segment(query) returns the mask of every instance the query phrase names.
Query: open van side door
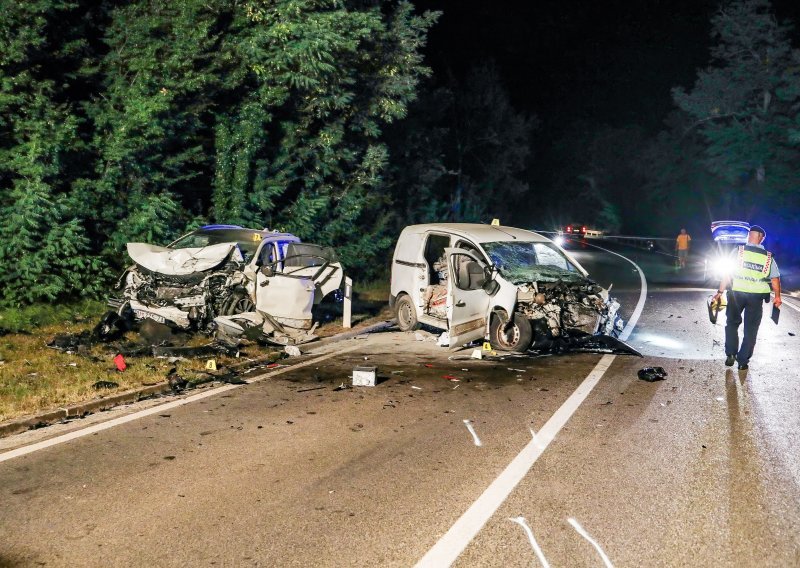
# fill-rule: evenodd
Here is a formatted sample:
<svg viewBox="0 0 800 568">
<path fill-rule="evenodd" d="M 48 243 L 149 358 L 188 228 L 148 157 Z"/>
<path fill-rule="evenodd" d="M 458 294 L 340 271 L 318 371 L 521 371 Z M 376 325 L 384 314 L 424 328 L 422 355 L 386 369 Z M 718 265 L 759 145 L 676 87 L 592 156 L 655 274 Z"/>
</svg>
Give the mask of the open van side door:
<svg viewBox="0 0 800 568">
<path fill-rule="evenodd" d="M 479 259 L 477 255 L 470 251 L 456 248 L 445 248 L 450 274 L 448 285 L 448 318 L 450 342 L 451 349 L 459 347 L 464 344 L 485 337 L 487 330 L 487 313 L 491 298 L 484 288 L 488 271 L 485 263 Z"/>
</svg>

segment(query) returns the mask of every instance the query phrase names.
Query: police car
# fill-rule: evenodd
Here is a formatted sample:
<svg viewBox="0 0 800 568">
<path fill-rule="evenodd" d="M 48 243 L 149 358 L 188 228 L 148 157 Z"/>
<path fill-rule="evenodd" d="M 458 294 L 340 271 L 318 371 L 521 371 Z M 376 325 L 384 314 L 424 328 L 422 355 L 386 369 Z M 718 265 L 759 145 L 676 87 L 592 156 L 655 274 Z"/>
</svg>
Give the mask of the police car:
<svg viewBox="0 0 800 568">
<path fill-rule="evenodd" d="M 706 257 L 704 262 L 705 280 L 719 282 L 724 276 L 729 275 L 735 268 L 736 263 L 732 251 L 739 246 L 746 244 L 751 224 L 743 221 L 729 220 L 712 221 L 710 229 L 713 241 L 712 249 Z"/>
</svg>

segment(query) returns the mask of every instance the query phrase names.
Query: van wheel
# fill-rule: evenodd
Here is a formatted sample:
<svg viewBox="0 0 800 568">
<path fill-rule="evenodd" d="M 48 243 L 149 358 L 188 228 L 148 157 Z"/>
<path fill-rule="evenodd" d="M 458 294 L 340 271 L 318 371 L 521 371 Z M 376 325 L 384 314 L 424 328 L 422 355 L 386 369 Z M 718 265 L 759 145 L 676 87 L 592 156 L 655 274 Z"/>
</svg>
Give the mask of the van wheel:
<svg viewBox="0 0 800 568">
<path fill-rule="evenodd" d="M 420 325 L 417 319 L 416 313 L 416 309 L 409 296 L 405 294 L 396 299 L 395 305 L 396 317 L 399 329 L 402 331 L 413 331 L 419 329 Z"/>
<path fill-rule="evenodd" d="M 504 329 L 504 325 L 500 317 L 493 315 L 490 326 L 490 342 L 493 348 L 502 351 L 525 352 L 530 346 L 532 342 L 533 336 L 532 328 L 529 320 L 521 314 L 515 313 L 514 315 L 513 324 Z"/>
</svg>

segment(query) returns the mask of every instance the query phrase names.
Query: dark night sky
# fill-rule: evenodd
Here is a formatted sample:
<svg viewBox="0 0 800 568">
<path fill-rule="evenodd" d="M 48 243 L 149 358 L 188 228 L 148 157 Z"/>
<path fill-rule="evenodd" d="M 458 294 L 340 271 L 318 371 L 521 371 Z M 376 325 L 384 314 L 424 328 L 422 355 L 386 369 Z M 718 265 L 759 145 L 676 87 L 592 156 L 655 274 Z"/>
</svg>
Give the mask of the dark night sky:
<svg viewBox="0 0 800 568">
<path fill-rule="evenodd" d="M 585 0 L 532 0 L 528 2 L 488 2 L 484 0 L 414 0 L 418 8 L 439 10 L 444 13 L 430 34 L 427 52 L 429 61 L 438 77 L 450 72 L 459 77 L 474 63 L 489 59 L 496 61 L 516 108 L 539 115 L 545 132 L 577 119 L 616 126 L 635 124 L 655 130 L 672 107 L 670 90 L 674 85 L 692 86 L 696 70 L 708 64 L 710 18 L 719 2 L 708 0 L 617 0 L 592 2 Z M 772 2 L 778 18 L 800 21 L 800 2 L 782 0 Z"/>
</svg>

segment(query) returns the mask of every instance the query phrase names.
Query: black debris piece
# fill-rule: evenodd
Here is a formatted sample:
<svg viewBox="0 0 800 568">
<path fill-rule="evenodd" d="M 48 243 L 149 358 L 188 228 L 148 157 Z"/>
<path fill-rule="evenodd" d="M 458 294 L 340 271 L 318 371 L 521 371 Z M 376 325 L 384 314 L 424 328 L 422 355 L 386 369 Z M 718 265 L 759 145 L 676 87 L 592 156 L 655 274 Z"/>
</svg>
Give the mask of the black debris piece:
<svg viewBox="0 0 800 568">
<path fill-rule="evenodd" d="M 96 390 L 118 388 L 120 384 L 116 383 L 117 382 L 101 380 L 94 383 L 92 387 Z"/>
<path fill-rule="evenodd" d="M 638 378 L 645 381 L 649 382 L 653 382 L 666 379 L 667 373 L 662 367 L 646 367 L 638 370 Z"/>
<path fill-rule="evenodd" d="M 128 319 L 121 316 L 114 311 L 107 311 L 101 318 L 99 322 L 92 331 L 92 337 L 97 340 L 103 342 L 111 342 L 121 337 L 124 333 L 130 329 L 130 323 Z"/>
<path fill-rule="evenodd" d="M 585 352 L 610 353 L 634 355 L 640 357 L 644 357 L 641 353 L 630 345 L 617 338 L 601 334 L 596 335 L 587 335 L 580 337 L 571 338 L 564 351 Z"/>
<path fill-rule="evenodd" d="M 788 332 L 788 335 L 794 337 L 795 335 L 796 334 L 792 332 Z"/>
<path fill-rule="evenodd" d="M 230 344 L 218 341 L 214 341 L 204 345 L 193 347 L 185 346 L 175 347 L 164 345 L 156 346 L 152 347 L 152 355 L 158 357 L 162 356 L 167 357 L 177 356 L 189 358 L 192 357 L 200 357 L 218 354 L 234 356 L 239 352 L 238 347 Z"/>
<path fill-rule="evenodd" d="M 167 377 L 168 383 L 173 392 L 180 392 L 186 389 L 189 383 L 186 379 L 177 374 L 173 374 Z"/>
<path fill-rule="evenodd" d="M 64 351 L 77 351 L 85 346 L 93 344 L 91 332 L 85 331 L 79 334 L 57 335 L 47 344 L 47 347 Z"/>
</svg>

